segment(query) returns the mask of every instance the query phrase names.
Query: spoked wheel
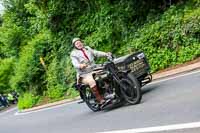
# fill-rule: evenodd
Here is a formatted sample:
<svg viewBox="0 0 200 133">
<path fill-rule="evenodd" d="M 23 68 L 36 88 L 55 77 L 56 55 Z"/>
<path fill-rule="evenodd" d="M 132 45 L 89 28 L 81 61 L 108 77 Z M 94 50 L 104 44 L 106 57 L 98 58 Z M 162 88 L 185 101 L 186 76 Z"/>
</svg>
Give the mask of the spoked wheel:
<svg viewBox="0 0 200 133">
<path fill-rule="evenodd" d="M 100 110 L 99 104 L 97 102 L 95 97 L 91 91 L 89 87 L 86 87 L 83 92 L 84 94 L 84 98 L 86 99 L 84 99 L 87 105 L 91 110 L 95 112 Z"/>
<path fill-rule="evenodd" d="M 142 97 L 140 84 L 139 83 L 137 79 L 132 75 L 127 74 L 129 75 L 125 78 L 122 78 L 120 82 L 120 86 L 122 95 L 123 96 L 125 101 L 131 104 L 135 104 L 140 103 Z"/>
</svg>

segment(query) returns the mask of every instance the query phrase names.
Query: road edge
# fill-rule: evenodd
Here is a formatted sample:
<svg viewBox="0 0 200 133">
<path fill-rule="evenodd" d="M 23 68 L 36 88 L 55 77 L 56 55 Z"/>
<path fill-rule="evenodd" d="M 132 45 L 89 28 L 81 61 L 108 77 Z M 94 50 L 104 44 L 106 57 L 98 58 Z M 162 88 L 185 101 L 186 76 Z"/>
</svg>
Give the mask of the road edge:
<svg viewBox="0 0 200 133">
<path fill-rule="evenodd" d="M 22 110 L 18 110 L 18 113 L 24 113 L 38 110 L 46 108 L 49 108 L 55 106 L 60 105 L 71 102 L 75 101 L 80 100 L 80 97 L 79 96 L 74 98 L 68 99 L 66 99 L 59 101 L 51 103 L 50 103 L 43 105 L 31 108 Z"/>
<path fill-rule="evenodd" d="M 185 73 L 186 73 L 196 70 L 200 69 L 200 62 L 196 62 L 198 63 L 191 64 L 186 66 L 184 66 L 177 68 L 167 71 L 159 73 L 154 74 L 152 75 L 153 79 L 153 81 L 162 79 L 168 77 L 169 77 L 180 74 Z M 80 100 L 80 97 L 76 97 L 72 99 L 67 99 L 51 103 L 35 107 L 29 109 L 19 110 L 18 113 L 24 113 L 33 111 L 38 110 L 45 108 L 49 108 L 50 107 L 59 105 L 75 101 Z"/>
<path fill-rule="evenodd" d="M 157 80 L 168 77 L 180 74 L 185 73 L 196 70 L 200 69 L 200 62 L 196 62 L 198 63 L 191 64 L 186 66 L 184 66 L 170 70 L 164 72 L 158 73 L 152 75 L 153 79 L 153 80 Z"/>
</svg>

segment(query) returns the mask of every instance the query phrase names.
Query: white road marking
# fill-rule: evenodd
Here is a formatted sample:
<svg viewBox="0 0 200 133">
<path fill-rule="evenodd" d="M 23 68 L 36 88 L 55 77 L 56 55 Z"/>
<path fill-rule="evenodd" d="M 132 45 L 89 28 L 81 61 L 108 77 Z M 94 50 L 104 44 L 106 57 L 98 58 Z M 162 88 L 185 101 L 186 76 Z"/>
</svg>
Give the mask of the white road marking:
<svg viewBox="0 0 200 133">
<path fill-rule="evenodd" d="M 27 112 L 20 112 L 18 111 L 14 114 L 15 116 L 20 115 L 24 115 L 38 112 L 49 110 L 61 107 L 72 104 L 76 103 L 79 101 L 75 101 L 71 102 L 59 105 L 54 106 L 41 109 Z"/>
<path fill-rule="evenodd" d="M 10 109 L 4 112 L 0 113 L 0 116 L 4 115 L 15 110 L 17 110 L 17 107 Z"/>
<path fill-rule="evenodd" d="M 154 84 L 166 81 L 178 78 L 190 75 L 198 73 L 200 73 L 200 70 L 196 70 L 196 71 L 186 73 L 177 75 L 176 76 L 168 77 L 161 79 L 159 79 L 148 84 L 151 85 L 149 84 Z"/>
<path fill-rule="evenodd" d="M 102 132 L 98 132 L 101 133 L 139 133 L 154 132 L 169 131 L 175 130 L 186 129 L 196 128 L 200 128 L 200 122 L 193 122 L 193 123 L 177 124 L 172 125 L 160 126 L 153 127 L 141 128 L 132 129 L 122 130 L 114 131 Z"/>
</svg>

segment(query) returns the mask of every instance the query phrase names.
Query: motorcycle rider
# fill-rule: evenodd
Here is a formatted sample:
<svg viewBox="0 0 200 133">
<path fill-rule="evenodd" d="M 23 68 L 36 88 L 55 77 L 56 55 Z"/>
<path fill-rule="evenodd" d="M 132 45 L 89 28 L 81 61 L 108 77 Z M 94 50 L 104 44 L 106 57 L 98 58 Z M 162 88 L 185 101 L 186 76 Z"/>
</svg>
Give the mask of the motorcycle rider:
<svg viewBox="0 0 200 133">
<path fill-rule="evenodd" d="M 98 51 L 93 49 L 88 46 L 84 46 L 84 45 L 83 41 L 79 38 L 75 38 L 72 40 L 72 44 L 74 48 L 71 53 L 70 55 L 71 59 L 73 65 L 76 70 L 77 74 L 77 82 L 82 83 L 89 86 L 92 92 L 95 96 L 97 101 L 101 106 L 105 106 L 111 100 L 106 100 L 100 95 L 99 90 L 93 77 L 92 72 L 91 66 L 95 64 L 94 59 L 96 57 L 107 57 L 111 56 L 111 54 L 110 52 L 106 53 L 107 52 Z"/>
</svg>

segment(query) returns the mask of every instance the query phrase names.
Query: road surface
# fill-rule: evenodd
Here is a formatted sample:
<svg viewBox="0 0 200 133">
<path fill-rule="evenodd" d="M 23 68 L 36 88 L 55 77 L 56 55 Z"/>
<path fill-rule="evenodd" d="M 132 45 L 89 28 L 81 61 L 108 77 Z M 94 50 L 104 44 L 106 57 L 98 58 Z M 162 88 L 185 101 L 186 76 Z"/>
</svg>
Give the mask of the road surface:
<svg viewBox="0 0 200 133">
<path fill-rule="evenodd" d="M 90 111 L 88 107 L 84 104 L 79 104 L 75 102 L 70 103 L 27 113 L 17 113 L 17 109 L 15 108 L 2 113 L 0 113 L 0 133 L 82 133 L 105 132 L 118 132 L 122 133 L 137 132 L 143 132 L 174 133 L 200 133 L 200 71 L 195 71 L 186 74 L 168 78 L 159 81 L 155 81 L 148 85 L 142 88 L 143 96 L 141 103 L 137 105 L 125 106 L 112 110 L 108 111 L 94 112 Z"/>
</svg>

